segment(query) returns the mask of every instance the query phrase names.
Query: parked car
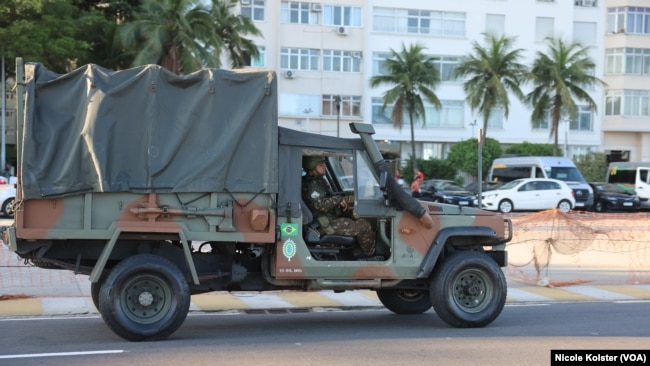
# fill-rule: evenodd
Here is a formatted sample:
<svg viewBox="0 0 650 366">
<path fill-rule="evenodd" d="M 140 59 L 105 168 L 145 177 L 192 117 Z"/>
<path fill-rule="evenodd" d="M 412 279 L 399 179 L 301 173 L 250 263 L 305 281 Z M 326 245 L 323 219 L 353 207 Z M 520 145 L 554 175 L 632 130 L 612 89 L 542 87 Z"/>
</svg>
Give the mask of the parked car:
<svg viewBox="0 0 650 366">
<path fill-rule="evenodd" d="M 6 184 L 0 186 L 0 213 L 5 216 L 12 218 L 14 217 L 13 204 L 15 199 L 16 189 L 14 184 Z"/>
<path fill-rule="evenodd" d="M 424 180 L 420 186 L 421 191 L 420 196 L 421 200 L 451 204 L 465 206 L 474 206 L 475 204 L 476 195 L 462 187 L 455 182 L 450 180 Z"/>
<path fill-rule="evenodd" d="M 499 181 L 484 181 L 481 186 L 482 192 L 484 192 L 500 188 L 504 183 Z M 475 194 L 479 193 L 478 192 L 478 182 L 473 182 L 465 186 L 465 189 Z"/>
<path fill-rule="evenodd" d="M 481 196 L 481 204 L 483 209 L 498 211 L 505 213 L 516 211 L 528 211 L 543 210 L 557 208 L 565 212 L 569 211 L 575 207 L 574 191 L 564 182 L 556 179 L 534 178 L 527 178 L 525 179 L 519 179 L 506 183 L 498 189 L 487 192 Z"/>
<path fill-rule="evenodd" d="M 603 182 L 589 182 L 594 192 L 594 201 L 593 210 L 597 212 L 601 212 L 609 210 L 618 211 L 640 211 L 640 199 L 635 191 L 623 188 L 615 184 Z"/>
</svg>

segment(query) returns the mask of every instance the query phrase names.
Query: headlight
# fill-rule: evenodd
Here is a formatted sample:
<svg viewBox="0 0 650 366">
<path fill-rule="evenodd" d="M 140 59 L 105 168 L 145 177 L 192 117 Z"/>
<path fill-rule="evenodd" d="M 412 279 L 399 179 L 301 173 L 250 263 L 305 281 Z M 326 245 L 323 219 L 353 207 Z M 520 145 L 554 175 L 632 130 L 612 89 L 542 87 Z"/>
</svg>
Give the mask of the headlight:
<svg viewBox="0 0 650 366">
<path fill-rule="evenodd" d="M 494 199 L 498 197 L 498 194 L 488 194 L 484 196 L 484 198 L 489 199 Z"/>
</svg>

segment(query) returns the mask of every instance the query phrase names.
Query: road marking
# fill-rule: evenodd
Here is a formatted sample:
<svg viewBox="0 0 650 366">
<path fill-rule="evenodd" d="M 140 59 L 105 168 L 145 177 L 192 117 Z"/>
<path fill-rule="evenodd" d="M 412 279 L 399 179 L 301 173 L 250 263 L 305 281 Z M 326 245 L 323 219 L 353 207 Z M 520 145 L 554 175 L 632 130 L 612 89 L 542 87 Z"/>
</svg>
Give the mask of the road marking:
<svg viewBox="0 0 650 366">
<path fill-rule="evenodd" d="M 104 351 L 96 351 L 74 352 L 68 352 L 50 353 L 28 354 L 6 355 L 0 355 L 0 359 L 10 359 L 27 358 L 48 357 L 71 356 L 82 356 L 89 355 L 108 354 L 112 354 L 123 353 L 125 350 L 106 350 Z"/>
</svg>

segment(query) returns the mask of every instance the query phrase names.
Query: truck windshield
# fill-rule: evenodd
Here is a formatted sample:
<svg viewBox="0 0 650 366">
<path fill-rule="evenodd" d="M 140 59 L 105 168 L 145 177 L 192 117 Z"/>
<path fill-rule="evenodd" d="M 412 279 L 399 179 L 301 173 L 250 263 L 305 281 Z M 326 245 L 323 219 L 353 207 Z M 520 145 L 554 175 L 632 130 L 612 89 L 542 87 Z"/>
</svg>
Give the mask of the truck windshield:
<svg viewBox="0 0 650 366">
<path fill-rule="evenodd" d="M 377 180 L 373 171 L 370 167 L 369 159 L 365 153 L 357 150 L 356 155 L 357 191 L 357 198 L 360 200 L 381 200 L 383 196 Z"/>
<path fill-rule="evenodd" d="M 546 173 L 548 178 L 556 179 L 569 182 L 585 182 L 585 180 L 577 168 L 573 167 L 545 167 Z"/>
</svg>

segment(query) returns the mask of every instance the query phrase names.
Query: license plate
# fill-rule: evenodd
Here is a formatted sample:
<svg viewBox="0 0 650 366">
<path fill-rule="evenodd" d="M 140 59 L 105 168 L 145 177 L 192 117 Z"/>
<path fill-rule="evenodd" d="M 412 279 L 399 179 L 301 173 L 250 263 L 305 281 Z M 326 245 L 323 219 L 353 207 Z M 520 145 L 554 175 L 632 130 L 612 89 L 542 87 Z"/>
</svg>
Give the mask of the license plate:
<svg viewBox="0 0 650 366">
<path fill-rule="evenodd" d="M 584 203 L 582 202 L 576 202 L 575 205 L 577 207 L 584 207 Z"/>
<path fill-rule="evenodd" d="M 634 205 L 630 202 L 624 202 L 623 205 L 626 206 L 631 206 Z"/>
<path fill-rule="evenodd" d="M 459 205 L 467 205 L 470 203 L 467 201 L 459 201 Z"/>
</svg>

